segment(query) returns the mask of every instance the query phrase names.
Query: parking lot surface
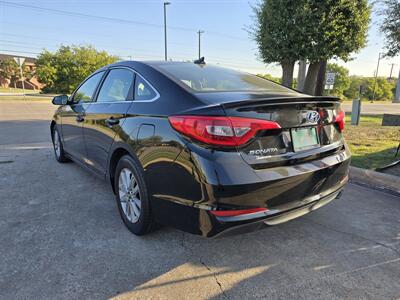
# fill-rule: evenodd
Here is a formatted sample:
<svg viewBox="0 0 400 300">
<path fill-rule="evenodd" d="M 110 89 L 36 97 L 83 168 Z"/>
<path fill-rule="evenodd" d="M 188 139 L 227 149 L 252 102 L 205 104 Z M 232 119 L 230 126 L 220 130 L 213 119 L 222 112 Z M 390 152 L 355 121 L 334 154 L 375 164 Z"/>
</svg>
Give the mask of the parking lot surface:
<svg viewBox="0 0 400 300">
<path fill-rule="evenodd" d="M 46 103 L 29 103 L 0 101 L 0 299 L 7 299 L 160 299 L 355 299 L 400 299 L 400 198 L 365 187 L 349 184 L 341 198 L 311 214 L 284 224 L 248 234 L 216 239 L 206 239 L 164 227 L 145 237 L 136 237 L 125 228 L 118 214 L 113 194 L 105 183 L 72 163 L 58 164 L 54 158 L 50 143 L 49 120 L 53 107 Z"/>
</svg>

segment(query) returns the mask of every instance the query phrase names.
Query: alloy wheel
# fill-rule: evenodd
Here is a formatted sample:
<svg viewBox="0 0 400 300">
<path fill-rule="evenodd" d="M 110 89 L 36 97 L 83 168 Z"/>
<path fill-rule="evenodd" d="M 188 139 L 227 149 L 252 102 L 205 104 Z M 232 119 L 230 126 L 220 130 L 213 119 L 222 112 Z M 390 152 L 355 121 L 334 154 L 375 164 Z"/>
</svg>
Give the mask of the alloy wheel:
<svg viewBox="0 0 400 300">
<path fill-rule="evenodd" d="M 123 168 L 120 173 L 119 178 L 119 197 L 122 209 L 126 217 L 130 222 L 135 223 L 139 220 L 141 210 L 140 189 L 138 184 L 131 170 L 127 168 Z"/>
</svg>

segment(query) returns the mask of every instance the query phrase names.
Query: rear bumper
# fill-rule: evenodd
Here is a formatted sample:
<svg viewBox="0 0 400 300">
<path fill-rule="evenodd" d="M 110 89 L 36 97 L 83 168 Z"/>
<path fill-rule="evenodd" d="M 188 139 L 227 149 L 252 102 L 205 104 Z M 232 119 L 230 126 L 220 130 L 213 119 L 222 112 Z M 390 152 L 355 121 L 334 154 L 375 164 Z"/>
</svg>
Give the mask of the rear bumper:
<svg viewBox="0 0 400 300">
<path fill-rule="evenodd" d="M 219 162 L 217 156 L 213 161 L 205 155 L 201 155 L 192 152 L 188 157 L 175 164 L 175 169 L 169 169 L 170 175 L 167 187 L 168 193 L 152 193 L 152 206 L 157 220 L 161 223 L 172 226 L 188 232 L 210 237 L 225 233 L 247 231 L 284 222 L 314 210 L 328 203 L 337 197 L 348 180 L 348 172 L 350 161 L 350 152 L 346 150 L 331 156 L 301 164 L 268 169 L 259 171 L 251 168 L 244 161 L 234 157 L 229 161 Z M 217 210 L 243 210 L 252 208 L 265 208 L 265 211 L 231 217 L 213 215 L 210 211 Z"/>
<path fill-rule="evenodd" d="M 216 233 L 210 236 L 216 237 L 227 236 L 241 233 L 245 233 L 265 228 L 269 226 L 277 225 L 291 220 L 300 217 L 313 211 L 331 202 L 332 200 L 340 198 L 342 193 L 342 187 L 340 189 L 326 196 L 308 203 L 302 206 L 290 209 L 286 211 L 272 211 L 264 216 L 255 216 L 255 218 L 247 220 L 247 223 L 238 224 L 232 223 L 232 226 L 218 231 L 218 227 L 215 228 Z"/>
</svg>

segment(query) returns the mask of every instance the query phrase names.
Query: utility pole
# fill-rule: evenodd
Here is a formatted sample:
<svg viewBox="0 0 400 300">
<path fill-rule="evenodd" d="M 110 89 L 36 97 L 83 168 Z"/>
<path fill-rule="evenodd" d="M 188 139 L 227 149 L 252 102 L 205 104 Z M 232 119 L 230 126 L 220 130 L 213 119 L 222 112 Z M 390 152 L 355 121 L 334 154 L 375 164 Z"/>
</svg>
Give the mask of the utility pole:
<svg viewBox="0 0 400 300">
<path fill-rule="evenodd" d="M 393 62 L 391 65 L 391 69 L 389 79 L 390 81 L 392 78 L 392 74 L 393 68 L 395 64 Z"/>
<path fill-rule="evenodd" d="M 399 76 L 398 74 L 397 84 L 395 98 L 393 101 L 395 103 L 400 103 L 400 69 L 399 72 Z"/>
<path fill-rule="evenodd" d="M 166 62 L 168 58 L 167 57 L 167 31 L 166 14 L 166 6 L 172 4 L 169 2 L 165 2 L 163 3 L 164 7 L 164 39 L 165 43 L 164 47 L 165 53 L 165 60 Z"/>
<path fill-rule="evenodd" d="M 385 53 L 379 53 L 378 61 L 377 66 L 377 68 L 375 74 L 375 78 L 373 92 L 373 96 L 371 102 L 373 102 L 375 100 L 376 88 L 378 74 L 380 61 L 382 57 L 380 56 Z"/>
<path fill-rule="evenodd" d="M 198 33 L 198 59 L 202 58 L 201 57 L 201 34 L 205 32 L 201 30 L 200 30 L 196 33 Z"/>
</svg>

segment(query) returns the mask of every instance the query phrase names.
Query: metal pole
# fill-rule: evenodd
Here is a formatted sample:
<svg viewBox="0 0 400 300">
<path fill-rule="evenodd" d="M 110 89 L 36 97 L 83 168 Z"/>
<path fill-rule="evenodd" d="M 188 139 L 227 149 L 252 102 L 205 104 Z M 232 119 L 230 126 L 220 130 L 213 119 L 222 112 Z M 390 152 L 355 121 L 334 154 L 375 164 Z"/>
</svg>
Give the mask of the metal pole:
<svg viewBox="0 0 400 300">
<path fill-rule="evenodd" d="M 25 100 L 25 90 L 24 83 L 23 74 L 22 65 L 20 65 L 20 73 L 22 85 L 24 98 Z"/>
<path fill-rule="evenodd" d="M 170 2 L 164 2 L 164 39 L 165 43 L 164 47 L 165 53 L 165 60 L 166 62 L 168 58 L 167 57 L 167 32 L 166 15 L 166 6 L 170 4 Z"/>
<path fill-rule="evenodd" d="M 393 62 L 391 65 L 391 69 L 389 79 L 390 81 L 392 78 L 392 76 L 393 68 L 395 64 Z"/>
<path fill-rule="evenodd" d="M 400 70 L 399 73 L 397 81 L 397 85 L 396 89 L 395 98 L 393 102 L 396 103 L 400 103 Z"/>
<path fill-rule="evenodd" d="M 379 53 L 378 61 L 377 66 L 376 72 L 375 74 L 375 78 L 373 92 L 373 96 L 371 102 L 373 102 L 375 100 L 376 88 L 378 74 L 380 61 L 381 59 L 381 54 L 382 54 L 384 53 Z"/>
<path fill-rule="evenodd" d="M 196 33 L 198 33 L 198 59 L 202 58 L 201 57 L 201 34 L 205 32 L 200 30 Z"/>
</svg>

